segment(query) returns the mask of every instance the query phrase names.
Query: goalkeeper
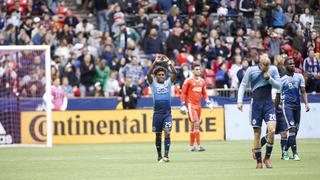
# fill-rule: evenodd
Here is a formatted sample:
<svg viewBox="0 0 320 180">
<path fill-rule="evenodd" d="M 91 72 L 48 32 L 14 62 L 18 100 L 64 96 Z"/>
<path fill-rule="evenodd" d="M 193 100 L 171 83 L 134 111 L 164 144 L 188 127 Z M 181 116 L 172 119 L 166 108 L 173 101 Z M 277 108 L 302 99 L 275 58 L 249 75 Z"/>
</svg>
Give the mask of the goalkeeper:
<svg viewBox="0 0 320 180">
<path fill-rule="evenodd" d="M 213 104 L 209 100 L 207 95 L 205 81 L 200 77 L 201 75 L 201 68 L 199 64 L 193 64 L 192 66 L 193 76 L 185 80 L 182 87 L 182 92 L 180 98 L 181 102 L 181 106 L 180 110 L 182 114 L 188 114 L 189 120 L 191 122 L 190 137 L 190 144 L 189 151 L 205 151 L 204 147 L 200 145 L 200 129 L 201 117 L 200 119 L 201 111 L 201 97 L 203 96 L 206 102 L 206 106 L 212 109 Z M 197 147 L 194 146 L 194 142 L 196 139 Z"/>
</svg>

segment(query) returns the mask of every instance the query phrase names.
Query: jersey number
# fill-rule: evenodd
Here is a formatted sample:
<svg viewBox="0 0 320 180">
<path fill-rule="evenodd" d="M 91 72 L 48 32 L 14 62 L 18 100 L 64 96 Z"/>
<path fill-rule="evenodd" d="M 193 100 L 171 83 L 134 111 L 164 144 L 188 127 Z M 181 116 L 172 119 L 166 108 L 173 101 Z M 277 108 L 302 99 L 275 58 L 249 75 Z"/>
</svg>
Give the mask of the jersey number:
<svg viewBox="0 0 320 180">
<path fill-rule="evenodd" d="M 274 114 L 269 114 L 269 121 L 275 121 L 276 119 L 276 115 Z"/>
</svg>

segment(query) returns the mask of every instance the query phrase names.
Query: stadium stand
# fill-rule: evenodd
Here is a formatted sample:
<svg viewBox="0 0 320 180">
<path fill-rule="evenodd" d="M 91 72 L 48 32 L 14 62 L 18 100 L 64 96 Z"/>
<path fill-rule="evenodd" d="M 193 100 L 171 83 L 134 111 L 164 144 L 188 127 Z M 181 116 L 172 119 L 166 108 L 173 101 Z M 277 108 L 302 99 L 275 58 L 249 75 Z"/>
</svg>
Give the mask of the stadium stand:
<svg viewBox="0 0 320 180">
<path fill-rule="evenodd" d="M 159 1 L 143 0 L 110 0 L 106 1 L 98 0 L 64 0 L 1 0 L 0 5 L 0 45 L 50 45 L 52 60 L 52 76 L 64 79 L 66 90 L 69 97 L 77 97 L 94 96 L 98 82 L 104 91 L 101 96 L 108 97 L 117 96 L 120 90 L 119 86 L 111 91 L 106 89 L 111 72 L 113 85 L 115 79 L 122 86 L 133 58 L 145 75 L 156 53 L 163 53 L 172 58 L 179 70 L 181 65 L 189 66 L 195 62 L 200 63 L 203 69 L 203 76 L 210 90 L 222 86 L 222 90 L 214 90 L 211 95 L 220 95 L 222 91 L 224 96 L 233 96 L 235 85 L 231 85 L 235 80 L 237 73 L 229 73 L 233 66 L 237 66 L 235 59 L 247 60 L 250 66 L 255 64 L 257 53 L 268 52 L 273 61 L 278 56 L 286 58 L 291 57 L 295 59 L 297 72 L 303 73 L 307 79 L 310 69 L 306 70 L 305 64 L 316 67 L 320 60 L 319 11 L 319 1 L 313 0 L 294 0 L 286 1 L 276 0 L 268 4 L 266 0 L 257 1 L 251 0 L 232 1 L 228 0 L 218 1 L 174 0 Z M 32 84 L 40 91 L 44 87 L 41 83 L 41 71 L 36 71 L 35 67 L 24 67 L 30 69 L 29 74 L 18 74 L 18 78 L 36 82 Z M 150 94 L 145 92 L 146 82 L 140 79 L 136 84 L 142 96 Z M 320 78 L 320 68 L 314 68 L 312 78 L 319 84 Z M 313 84 L 311 89 L 307 89 L 310 93 L 320 92 L 320 85 Z M 0 63 L 0 80 L 6 64 L 4 59 Z M 40 61 L 38 55 L 29 55 L 33 61 Z M 19 89 L 27 89 L 28 82 L 20 85 Z M 178 88 L 183 82 L 177 82 L 174 91 L 179 92 Z M 107 71 L 102 70 L 99 64 L 106 64 Z M 309 52 L 314 50 L 314 56 L 310 57 Z M 28 91 L 24 90 L 24 95 L 28 96 Z M 283 66 L 280 61 L 279 67 Z"/>
</svg>

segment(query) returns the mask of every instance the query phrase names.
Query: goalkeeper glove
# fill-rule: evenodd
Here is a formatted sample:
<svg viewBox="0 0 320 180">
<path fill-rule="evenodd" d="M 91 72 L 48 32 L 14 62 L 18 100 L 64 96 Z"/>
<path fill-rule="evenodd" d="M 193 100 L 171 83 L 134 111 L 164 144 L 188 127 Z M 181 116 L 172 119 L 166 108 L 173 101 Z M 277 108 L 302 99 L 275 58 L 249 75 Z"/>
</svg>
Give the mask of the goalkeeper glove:
<svg viewBox="0 0 320 180">
<path fill-rule="evenodd" d="M 206 107 L 210 108 L 211 112 L 213 108 L 213 104 L 212 101 L 208 100 L 206 102 Z"/>
<path fill-rule="evenodd" d="M 180 110 L 181 114 L 182 114 L 186 115 L 188 111 L 186 106 L 184 102 L 181 104 Z"/>
</svg>

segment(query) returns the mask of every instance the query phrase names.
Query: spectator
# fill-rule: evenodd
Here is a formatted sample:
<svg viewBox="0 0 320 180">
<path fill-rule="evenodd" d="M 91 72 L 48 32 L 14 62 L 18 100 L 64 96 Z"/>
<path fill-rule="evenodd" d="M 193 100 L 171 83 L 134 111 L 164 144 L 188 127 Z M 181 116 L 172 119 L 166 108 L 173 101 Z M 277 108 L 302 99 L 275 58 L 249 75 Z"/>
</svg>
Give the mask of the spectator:
<svg viewBox="0 0 320 180">
<path fill-rule="evenodd" d="M 239 82 L 237 75 L 237 72 L 242 68 L 241 63 L 241 56 L 235 56 L 234 59 L 234 61 L 231 67 L 231 68 L 228 73 L 229 73 L 229 76 L 231 80 L 231 84 L 230 88 L 238 88 Z"/>
<path fill-rule="evenodd" d="M 314 25 L 314 18 L 312 14 L 310 14 L 310 9 L 307 7 L 306 9 L 305 7 L 304 14 L 301 14 L 300 18 L 300 22 L 306 27 L 309 22 L 310 24 L 310 29 L 312 29 Z"/>
<path fill-rule="evenodd" d="M 102 59 L 101 59 L 98 66 L 96 66 L 96 68 L 94 82 L 100 82 L 101 87 L 102 85 L 102 89 L 103 93 L 105 93 L 107 88 L 107 82 L 109 78 L 110 73 L 110 69 L 107 65 L 107 64 L 106 60 Z"/>
<path fill-rule="evenodd" d="M 68 83 L 72 88 L 76 88 L 79 87 L 79 80 L 76 74 L 76 69 L 74 69 L 73 70 L 72 65 L 70 62 L 65 65 L 64 70 L 62 74 L 62 76 L 67 78 L 68 79 Z M 63 82 L 64 84 L 64 81 Z"/>
<path fill-rule="evenodd" d="M 64 20 L 64 24 L 70 26 L 74 28 L 76 28 L 76 27 L 79 22 L 78 18 L 72 14 L 72 13 L 69 9 L 66 13 L 66 15 Z"/>
<path fill-rule="evenodd" d="M 67 97 L 72 98 L 70 97 L 74 97 L 73 90 L 72 86 L 70 85 L 69 84 L 68 77 L 64 76 L 63 78 L 62 76 L 62 88 L 63 88 L 65 93 Z"/>
<path fill-rule="evenodd" d="M 77 24 L 75 29 L 75 33 L 79 33 L 80 32 L 84 33 L 84 36 L 88 38 L 90 35 L 91 31 L 95 30 L 94 29 L 94 26 L 90 23 L 89 23 L 87 19 L 83 19 L 80 23 Z"/>
<path fill-rule="evenodd" d="M 169 27 L 172 28 L 173 28 L 175 23 L 177 20 L 181 20 L 179 7 L 175 6 L 172 6 L 171 11 L 170 9 L 170 14 L 167 19 L 169 23 Z M 161 0 L 163 1 L 167 1 L 167 0 Z M 169 1 L 172 1 L 170 0 L 168 0 L 168 2 L 169 4 Z"/>
<path fill-rule="evenodd" d="M 83 62 L 81 62 L 80 67 L 80 85 L 81 97 L 91 94 L 94 89 L 93 85 L 94 81 L 95 70 L 94 65 L 91 59 L 91 56 L 89 55 L 85 55 L 84 58 Z"/>
<path fill-rule="evenodd" d="M 280 47 L 282 43 L 281 37 L 276 33 L 274 31 L 271 35 L 271 38 L 268 39 L 266 43 L 267 43 L 268 47 L 269 47 L 268 54 L 272 62 L 273 62 L 273 60 L 275 56 L 280 54 Z"/>
<path fill-rule="evenodd" d="M 246 27 L 249 28 L 249 27 L 254 30 L 257 30 L 257 27 L 255 17 L 255 13 L 257 6 L 255 2 L 255 0 L 240 0 L 239 4 L 239 8 L 242 13 L 243 13 L 244 21 Z"/>
<path fill-rule="evenodd" d="M 102 84 L 100 82 L 96 82 L 94 85 L 94 91 L 92 96 L 95 97 L 104 97 L 104 94 L 102 88 Z"/>
<path fill-rule="evenodd" d="M 150 55 L 158 53 L 163 53 L 164 51 L 163 45 L 159 36 L 158 37 L 158 32 L 156 28 L 152 28 L 150 31 L 150 33 L 144 40 L 143 44 L 143 48 L 144 52 L 148 55 Z"/>
<path fill-rule="evenodd" d="M 135 109 L 137 104 L 137 99 L 138 95 L 137 92 L 137 88 L 136 86 L 132 84 L 132 78 L 129 76 L 127 76 L 124 84 L 121 88 L 119 93 L 119 97 L 118 100 L 121 101 L 122 101 L 123 109 Z"/>
<path fill-rule="evenodd" d="M 222 43 L 220 39 L 216 39 L 215 44 L 215 50 L 216 56 L 220 56 L 226 59 L 228 59 L 230 56 L 230 52 L 228 48 L 226 46 L 222 45 Z"/>
<path fill-rule="evenodd" d="M 275 5 L 275 1 L 273 0 L 262 0 L 260 5 L 261 7 L 261 15 L 263 23 L 263 25 L 270 27 L 272 26 L 272 22 L 273 18 L 272 11 L 274 9 Z"/>
<path fill-rule="evenodd" d="M 119 71 L 119 78 L 121 83 L 124 83 L 126 78 L 129 76 L 130 77 L 130 81 L 133 85 L 138 86 L 142 86 L 144 82 L 143 70 L 142 66 L 138 64 L 137 59 L 136 57 L 132 57 L 131 63 L 127 64 L 122 68 Z"/>
<path fill-rule="evenodd" d="M 283 29 L 286 23 L 286 19 L 285 14 L 283 11 L 281 4 L 281 1 L 279 2 L 280 1 L 276 2 L 276 7 L 274 8 L 272 14 L 273 12 L 273 20 L 272 24 L 274 28 L 278 28 Z"/>
<path fill-rule="evenodd" d="M 136 43 L 139 42 L 140 37 L 139 36 L 137 32 L 132 28 L 126 27 L 126 25 L 124 21 L 119 20 L 118 23 L 120 29 L 119 33 L 118 33 L 114 35 L 115 43 L 116 47 L 124 49 L 126 49 L 128 44 L 128 41 L 132 41 Z"/>
<path fill-rule="evenodd" d="M 217 72 L 215 78 L 216 76 L 216 88 L 223 88 L 227 89 L 229 85 L 229 77 L 227 71 L 227 64 L 228 63 L 224 62 L 219 65 L 219 70 Z"/>
<path fill-rule="evenodd" d="M 145 13 L 145 11 L 142 7 L 138 12 L 138 16 L 135 18 L 134 23 L 135 27 L 134 25 L 135 30 L 139 33 L 140 37 L 141 36 L 145 34 L 146 26 L 148 22 L 148 17 Z"/>
<path fill-rule="evenodd" d="M 106 24 L 107 17 L 106 14 L 106 10 L 108 6 L 108 4 L 106 0 L 94 0 L 93 5 L 94 3 L 94 8 L 97 12 L 97 17 L 99 21 L 99 30 L 102 32 L 106 32 L 107 28 L 106 27 L 107 22 Z"/>
<path fill-rule="evenodd" d="M 247 70 L 249 66 L 249 63 L 247 59 L 244 59 L 241 64 L 242 66 L 242 67 L 237 73 L 238 83 L 239 81 L 238 86 L 240 85 L 245 73 Z"/>
<path fill-rule="evenodd" d="M 303 67 L 303 71 L 304 69 L 306 80 L 307 78 L 306 84 L 306 88 L 307 92 L 320 92 L 320 62 L 319 60 L 315 55 L 314 51 L 311 47 L 309 50 L 309 56 L 304 60 Z"/>
<path fill-rule="evenodd" d="M 242 16 L 237 16 L 236 19 L 236 21 L 233 21 L 230 25 L 230 29 L 229 27 L 231 35 L 231 36 L 235 36 L 233 37 L 237 36 L 237 31 L 239 28 L 243 30 L 244 33 L 246 33 L 246 27 L 242 20 Z"/>
<path fill-rule="evenodd" d="M 107 82 L 107 86 L 105 94 L 106 98 L 107 97 L 117 96 L 119 92 L 120 88 L 119 83 L 117 79 L 117 71 L 111 71 L 109 80 Z"/>
</svg>

